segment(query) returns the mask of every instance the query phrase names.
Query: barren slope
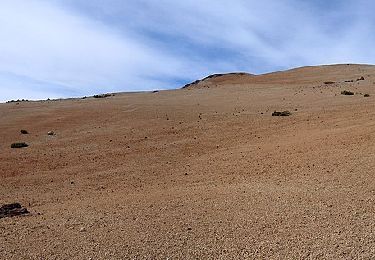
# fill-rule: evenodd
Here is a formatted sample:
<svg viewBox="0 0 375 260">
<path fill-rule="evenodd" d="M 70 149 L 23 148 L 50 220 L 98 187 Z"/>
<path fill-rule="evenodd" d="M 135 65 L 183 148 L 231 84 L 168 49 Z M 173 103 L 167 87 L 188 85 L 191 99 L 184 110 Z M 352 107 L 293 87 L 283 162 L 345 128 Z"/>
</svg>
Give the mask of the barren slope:
<svg viewBox="0 0 375 260">
<path fill-rule="evenodd" d="M 335 66 L 309 67 L 258 76 L 231 75 L 230 79 L 217 77 L 208 89 L 204 82 L 186 89 L 153 93 L 118 94 L 109 98 L 0 104 L 0 204 L 19 202 L 33 213 L 29 216 L 0 219 L 0 254 L 3 259 L 210 259 L 317 259 L 372 259 L 375 255 L 375 177 L 375 120 L 374 100 L 375 94 L 375 70 L 373 66 L 357 65 L 339 65 Z M 293 114 L 288 117 L 271 117 L 273 110 L 289 110 Z M 17 141 L 25 141 L 31 146 L 21 149 L 11 149 L 10 144 Z M 350 90 L 358 94 L 351 96 L 340 95 L 341 90 Z M 28 129 L 30 135 L 20 135 L 20 129 Z M 49 130 L 55 131 L 55 136 L 46 135 Z M 325 80 L 337 82 L 332 84 L 324 84 Z M 362 93 L 369 93 L 370 97 L 364 98 Z M 355 81 L 363 76 L 365 80 Z"/>
</svg>

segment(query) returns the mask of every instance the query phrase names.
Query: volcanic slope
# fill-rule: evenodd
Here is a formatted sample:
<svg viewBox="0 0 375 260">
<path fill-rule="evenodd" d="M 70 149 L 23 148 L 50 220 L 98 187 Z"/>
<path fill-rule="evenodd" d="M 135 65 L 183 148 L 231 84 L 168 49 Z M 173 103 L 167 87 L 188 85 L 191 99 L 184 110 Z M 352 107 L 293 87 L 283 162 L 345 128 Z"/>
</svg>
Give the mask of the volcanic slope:
<svg viewBox="0 0 375 260">
<path fill-rule="evenodd" d="M 375 67 L 367 65 L 333 65 L 314 67 L 307 67 L 262 75 L 233 74 L 210 77 L 181 89 L 151 93 L 120 93 L 103 98 L 94 98 L 0 104 L 0 205 L 17 202 L 26 207 L 30 215 L 0 219 L 0 254 L 3 259 L 258 259 L 372 259 L 375 255 L 375 111 L 374 107 L 375 87 Z M 291 111 L 291 116 L 279 117 L 271 116 L 274 111 Z M 26 142 L 29 147 L 17 149 L 10 148 L 13 142 Z M 340 94 L 344 90 L 354 92 L 351 96 Z M 27 130 L 29 134 L 20 134 L 21 129 Z"/>
</svg>

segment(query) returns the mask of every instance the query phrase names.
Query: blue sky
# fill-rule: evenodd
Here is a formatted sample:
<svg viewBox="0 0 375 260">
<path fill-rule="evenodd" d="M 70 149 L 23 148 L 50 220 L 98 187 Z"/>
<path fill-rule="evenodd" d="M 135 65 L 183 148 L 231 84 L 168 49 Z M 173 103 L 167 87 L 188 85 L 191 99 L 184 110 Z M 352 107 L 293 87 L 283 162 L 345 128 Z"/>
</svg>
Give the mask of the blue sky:
<svg viewBox="0 0 375 260">
<path fill-rule="evenodd" d="M 374 33 L 375 17 L 372 12 L 375 6 L 374 1 L 272 0 L 187 0 L 183 1 L 165 0 L 0 0 L 0 101 L 22 98 L 37 99 L 81 96 L 107 92 L 148 90 L 177 88 L 189 82 L 213 73 L 244 71 L 257 74 L 299 66 L 338 63 L 375 63 Z"/>
</svg>

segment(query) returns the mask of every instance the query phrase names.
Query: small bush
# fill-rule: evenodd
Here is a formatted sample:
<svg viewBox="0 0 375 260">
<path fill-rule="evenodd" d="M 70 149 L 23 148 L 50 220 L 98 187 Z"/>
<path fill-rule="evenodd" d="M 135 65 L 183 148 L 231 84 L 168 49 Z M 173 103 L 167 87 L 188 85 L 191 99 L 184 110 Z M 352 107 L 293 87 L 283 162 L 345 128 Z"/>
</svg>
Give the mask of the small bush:
<svg viewBox="0 0 375 260">
<path fill-rule="evenodd" d="M 95 98 L 104 98 L 109 97 L 114 95 L 112 94 L 99 94 L 97 95 L 92 96 Z"/>
<path fill-rule="evenodd" d="M 12 103 L 25 102 L 29 102 L 29 100 L 25 99 L 18 99 L 16 100 L 12 100 L 5 102 L 8 103 Z"/>
</svg>

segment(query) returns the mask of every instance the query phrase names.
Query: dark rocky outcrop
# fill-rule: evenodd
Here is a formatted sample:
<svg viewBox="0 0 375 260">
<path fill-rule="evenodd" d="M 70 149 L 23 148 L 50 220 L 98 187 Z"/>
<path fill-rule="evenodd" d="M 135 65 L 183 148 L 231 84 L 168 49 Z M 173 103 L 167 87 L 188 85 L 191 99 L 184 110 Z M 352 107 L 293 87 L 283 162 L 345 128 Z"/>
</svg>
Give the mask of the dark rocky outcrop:
<svg viewBox="0 0 375 260">
<path fill-rule="evenodd" d="M 30 212 L 27 209 L 27 208 L 22 207 L 20 203 L 13 203 L 11 204 L 6 204 L 0 207 L 0 218 L 11 217 L 27 214 Z"/>
<path fill-rule="evenodd" d="M 242 72 L 238 72 L 240 73 L 234 73 L 218 74 L 213 74 L 206 77 L 202 79 L 198 80 L 195 81 L 185 85 L 185 86 L 181 87 L 184 89 L 198 84 L 199 83 L 206 81 L 210 79 L 221 77 L 229 75 L 237 75 L 241 76 L 250 75 L 250 74 Z"/>
</svg>

